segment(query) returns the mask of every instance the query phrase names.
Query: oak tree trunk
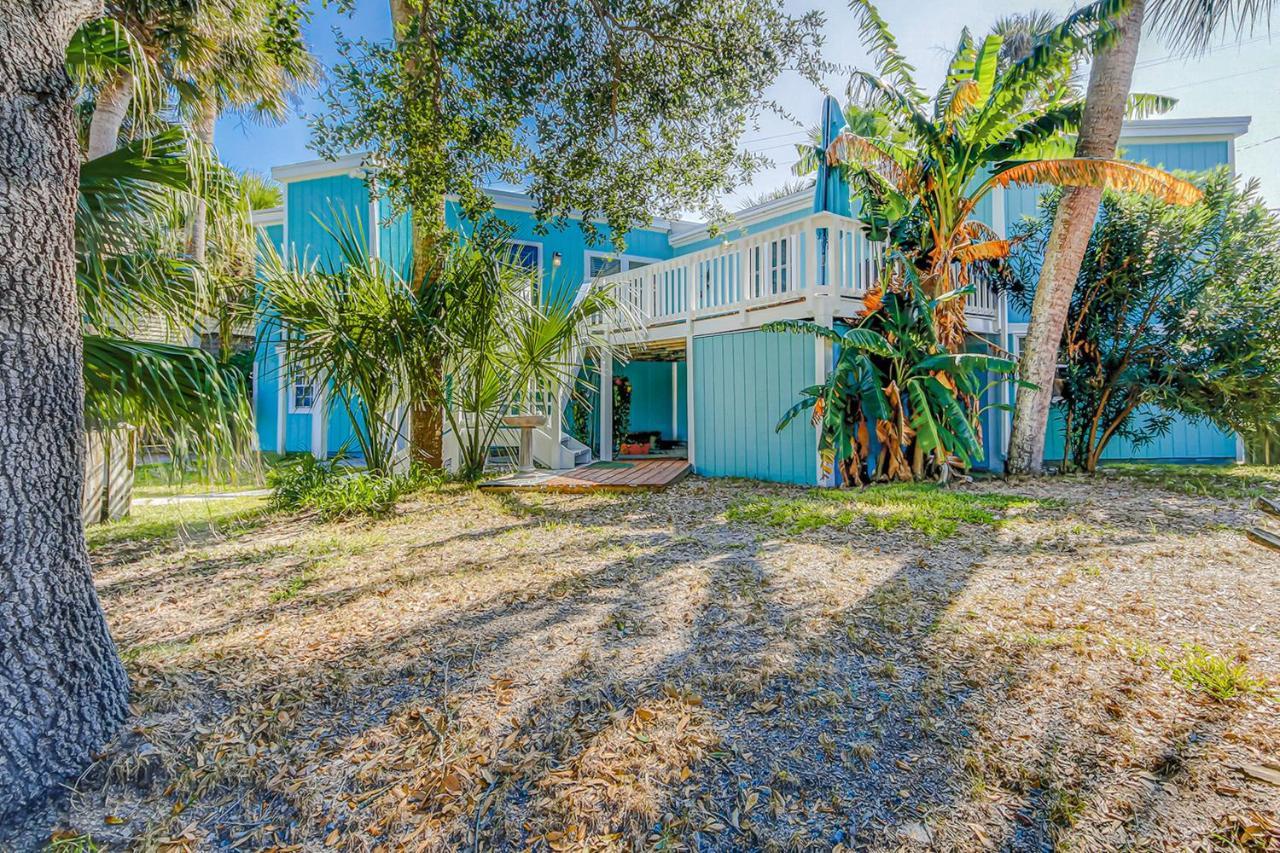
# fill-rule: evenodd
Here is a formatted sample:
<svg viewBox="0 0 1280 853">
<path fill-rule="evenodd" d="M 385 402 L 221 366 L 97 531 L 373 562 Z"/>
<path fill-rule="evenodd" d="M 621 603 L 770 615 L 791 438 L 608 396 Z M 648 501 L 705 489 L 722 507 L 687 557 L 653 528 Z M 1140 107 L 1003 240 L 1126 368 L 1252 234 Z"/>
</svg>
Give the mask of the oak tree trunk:
<svg viewBox="0 0 1280 853">
<path fill-rule="evenodd" d="M 0 254 L 0 508 L 0 823 L 81 769 L 116 730 L 127 712 L 128 684 L 93 587 L 80 514 L 84 453 L 81 321 L 74 283 L 73 229 L 79 153 L 72 121 L 73 90 L 64 67 L 66 47 L 78 24 L 101 13 L 101 3 L 90 0 L 3 0 L 0 4 Z"/>
<path fill-rule="evenodd" d="M 1006 470 L 1013 474 L 1042 472 L 1048 418 L 1058 355 L 1071 298 L 1102 196 L 1100 188 L 1066 188 L 1057 209 L 1033 303 L 1027 335 L 1020 354 L 1019 378 L 1037 387 L 1018 389 Z M 1120 31 L 1114 44 L 1093 58 L 1085 105 L 1075 152 L 1076 157 L 1114 158 L 1120 135 L 1139 45 L 1144 11 L 1144 0 L 1133 0 L 1118 22 Z"/>
<path fill-rule="evenodd" d="M 100 89 L 96 96 L 89 130 L 86 159 L 92 160 L 115 151 L 118 145 L 120 131 L 132 97 L 132 75 L 125 70 L 114 75 L 110 81 Z"/>
</svg>

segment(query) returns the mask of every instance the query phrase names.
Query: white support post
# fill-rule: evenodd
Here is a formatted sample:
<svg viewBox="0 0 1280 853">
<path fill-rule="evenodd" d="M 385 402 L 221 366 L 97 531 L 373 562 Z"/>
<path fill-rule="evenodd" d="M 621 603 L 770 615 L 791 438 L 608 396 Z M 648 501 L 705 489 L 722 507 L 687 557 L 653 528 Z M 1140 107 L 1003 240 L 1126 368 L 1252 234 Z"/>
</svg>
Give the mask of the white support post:
<svg viewBox="0 0 1280 853">
<path fill-rule="evenodd" d="M 328 395 L 327 381 L 317 380 L 314 389 L 311 411 L 311 453 L 317 459 L 323 460 L 327 458 L 327 447 Z"/>
<path fill-rule="evenodd" d="M 612 445 L 614 440 L 613 431 L 613 361 L 612 352 L 604 348 L 600 349 L 599 366 L 600 383 L 599 414 L 600 459 L 607 462 L 613 459 Z"/>
<path fill-rule="evenodd" d="M 694 338 L 690 327 L 689 333 L 686 337 L 686 398 L 687 460 L 691 466 L 696 466 L 695 418 L 694 371 Z"/>
<path fill-rule="evenodd" d="M 281 345 L 276 345 L 278 389 L 277 400 L 277 422 L 276 453 L 282 456 L 287 452 L 286 438 L 287 434 L 287 396 L 291 382 L 286 368 L 285 357 L 285 347 Z"/>
<path fill-rule="evenodd" d="M 676 441 L 678 436 L 679 390 L 679 363 L 674 360 L 671 364 L 672 398 L 671 418 L 672 428 L 671 436 L 672 441 Z"/>
</svg>

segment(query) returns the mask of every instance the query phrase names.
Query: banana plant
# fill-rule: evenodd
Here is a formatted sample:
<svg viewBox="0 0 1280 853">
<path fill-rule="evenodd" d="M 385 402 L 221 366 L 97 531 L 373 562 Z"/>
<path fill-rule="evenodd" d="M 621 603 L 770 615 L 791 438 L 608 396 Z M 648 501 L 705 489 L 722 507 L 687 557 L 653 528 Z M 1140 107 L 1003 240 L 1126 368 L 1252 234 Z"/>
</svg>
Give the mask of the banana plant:
<svg viewBox="0 0 1280 853">
<path fill-rule="evenodd" d="M 965 29 L 952 55 L 944 81 L 932 97 L 925 94 L 882 16 L 869 0 L 853 0 L 863 43 L 875 62 L 875 71 L 854 71 L 849 87 L 848 128 L 827 147 L 799 146 L 798 174 L 815 170 L 820 157 L 841 168 L 861 206 L 858 214 L 870 238 L 900 247 L 919 272 L 926 295 L 963 294 L 939 303 L 938 332 L 947 349 L 958 352 L 965 346 L 964 291 L 974 265 L 998 264 L 1010 254 L 1010 243 L 975 216 L 978 206 L 994 189 L 1015 184 L 1106 187 L 1152 195 L 1177 204 L 1193 204 L 1201 195 L 1195 186 L 1160 170 L 1120 160 L 1074 158 L 1070 135 L 1079 129 L 1085 98 L 1070 81 L 1079 61 L 1115 34 L 1109 22 L 1125 0 L 1098 0 L 1082 7 L 1035 39 L 1027 53 L 1014 61 L 1002 60 L 1003 37 L 995 33 L 978 41 Z M 1169 110 L 1177 101 L 1154 95 L 1130 95 L 1129 116 L 1140 117 Z"/>
<path fill-rule="evenodd" d="M 842 332 L 809 321 L 789 320 L 765 324 L 764 331 L 815 335 L 830 340 L 836 347 L 835 365 L 823 383 L 802 389 L 801 399 L 780 418 L 775 430 L 782 431 L 804 412 L 812 410 L 811 423 L 820 427 L 819 452 L 824 475 L 830 475 L 838 463 L 844 485 L 863 485 L 865 468 L 872 452 L 872 434 L 880 450 L 869 477 L 882 480 L 918 480 L 931 472 L 945 482 L 955 469 L 966 469 L 985 458 L 979 422 L 987 408 L 1008 408 L 981 404 L 988 391 L 1017 368 L 1012 360 L 981 353 L 949 352 L 942 342 L 935 319 L 941 307 L 966 296 L 966 288 L 929 298 L 919 278 L 910 272 L 903 287 L 886 293 L 865 311 L 858 324 Z"/>
</svg>

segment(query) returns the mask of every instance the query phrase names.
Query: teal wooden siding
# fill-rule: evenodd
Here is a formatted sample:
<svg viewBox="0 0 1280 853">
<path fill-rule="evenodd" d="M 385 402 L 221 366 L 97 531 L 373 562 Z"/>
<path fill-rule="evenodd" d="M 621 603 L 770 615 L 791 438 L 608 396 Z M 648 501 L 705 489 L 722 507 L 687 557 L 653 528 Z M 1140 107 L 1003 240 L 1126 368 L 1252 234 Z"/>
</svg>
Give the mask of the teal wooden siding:
<svg viewBox="0 0 1280 853">
<path fill-rule="evenodd" d="M 1228 141 L 1186 142 L 1120 144 L 1119 155 L 1125 159 L 1172 171 L 1206 171 L 1228 163 L 1230 154 Z"/>
<path fill-rule="evenodd" d="M 577 222 L 570 222 L 563 228 L 548 228 L 546 233 L 540 233 L 536 218 L 531 212 L 498 208 L 493 211 L 493 217 L 513 227 L 511 239 L 536 244 L 541 248 L 542 284 L 543 293 L 550 297 L 575 292 L 586 279 L 586 257 L 588 252 L 613 253 L 609 228 L 603 225 L 598 226 L 600 236 L 595 244 L 589 244 Z M 380 252 L 384 260 L 407 272 L 411 263 L 412 251 L 409 215 L 405 214 L 392 218 L 390 204 L 384 200 L 380 202 Z M 673 255 L 666 232 L 648 229 L 636 229 L 626 235 L 625 254 L 657 260 L 668 260 Z M 473 229 L 473 224 L 463 219 L 456 205 L 451 202 L 446 209 L 446 221 L 450 229 L 465 235 Z M 561 262 L 558 268 L 553 264 L 556 253 L 560 254 Z"/>
<path fill-rule="evenodd" d="M 369 223 L 370 201 L 368 190 L 363 180 L 349 176 L 341 175 L 294 182 L 286 184 L 287 224 L 287 237 L 291 256 L 300 260 L 336 263 L 341 260 L 336 240 L 329 232 L 348 227 L 355 229 L 367 243 Z"/>
<path fill-rule="evenodd" d="M 615 363 L 615 376 L 624 376 L 631 380 L 632 390 L 630 417 L 630 432 L 659 431 L 665 440 L 687 440 L 687 413 L 686 362 L 676 362 L 676 418 L 673 424 L 673 362 L 643 361 L 623 365 Z"/>
<path fill-rule="evenodd" d="M 817 482 L 816 434 L 806 419 L 800 417 L 779 434 L 773 430 L 779 418 L 798 398 L 798 391 L 814 383 L 816 364 L 815 342 L 811 337 L 751 331 L 696 337 L 693 344 L 694 388 L 695 471 L 706 476 L 736 476 L 811 485 Z"/>
<path fill-rule="evenodd" d="M 275 452 L 277 445 L 278 425 L 278 362 L 273 347 L 260 346 L 256 358 L 256 380 L 254 384 L 254 414 L 260 449 L 267 452 Z"/>
<path fill-rule="evenodd" d="M 1236 440 L 1234 434 L 1225 432 L 1207 422 L 1193 422 L 1177 414 L 1168 432 L 1137 448 L 1125 439 L 1113 439 L 1104 451 L 1102 459 L 1110 462 L 1230 462 L 1236 458 Z M 1045 451 L 1045 464 L 1058 465 L 1061 461 L 1064 449 L 1063 416 L 1057 407 L 1051 411 Z M 1143 421 L 1143 410 L 1139 409 L 1135 414 L 1136 423 Z"/>
</svg>

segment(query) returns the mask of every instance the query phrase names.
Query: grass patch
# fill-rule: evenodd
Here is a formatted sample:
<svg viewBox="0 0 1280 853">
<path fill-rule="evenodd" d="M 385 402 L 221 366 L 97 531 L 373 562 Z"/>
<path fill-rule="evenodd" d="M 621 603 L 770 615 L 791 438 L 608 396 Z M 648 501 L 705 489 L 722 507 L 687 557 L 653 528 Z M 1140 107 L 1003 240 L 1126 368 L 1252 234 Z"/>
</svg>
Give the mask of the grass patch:
<svg viewBox="0 0 1280 853">
<path fill-rule="evenodd" d="M 793 534 L 825 528 L 847 527 L 860 519 L 878 530 L 889 531 L 909 527 L 937 541 L 955 535 L 961 524 L 977 524 L 994 527 L 1005 521 L 1010 511 L 1023 511 L 1059 504 L 1054 501 L 1005 494 L 944 489 L 932 484 L 909 483 L 872 486 L 864 490 L 815 490 L 798 497 L 761 496 L 733 504 L 726 513 L 727 520 L 752 522 L 782 528 Z"/>
<path fill-rule="evenodd" d="M 275 603 L 287 601 L 295 597 L 315 581 L 317 577 L 314 566 L 308 565 L 300 571 L 290 576 L 284 586 L 272 592 L 270 596 L 270 602 Z"/>
<path fill-rule="evenodd" d="M 1107 472 L 1180 494 L 1227 499 L 1248 499 L 1264 496 L 1274 497 L 1280 493 L 1280 466 L 1269 467 L 1253 465 L 1219 465 L 1137 464 L 1127 463 L 1104 466 Z"/>
<path fill-rule="evenodd" d="M 130 516 L 119 520 L 86 527 L 86 540 L 90 550 L 123 543 L 138 544 L 159 544 L 188 539 L 210 533 L 240 532 L 257 526 L 267 514 L 267 503 L 262 497 L 245 497 L 140 506 L 133 506 Z"/>
<path fill-rule="evenodd" d="M 1230 661 L 1195 644 L 1189 644 L 1184 647 L 1184 653 L 1181 658 L 1160 660 L 1159 665 L 1168 672 L 1175 682 L 1190 692 L 1201 692 L 1219 701 L 1227 701 L 1246 695 L 1268 693 L 1266 682 L 1252 675 L 1244 664 Z"/>
<path fill-rule="evenodd" d="M 213 475 L 190 463 L 161 462 L 141 464 L 136 467 L 133 492 L 135 497 L 154 497 L 234 491 L 263 488 L 265 484 L 265 474 L 287 459 L 274 453 L 263 453 L 258 455 L 257 465 L 246 470 L 222 471 Z"/>
</svg>

